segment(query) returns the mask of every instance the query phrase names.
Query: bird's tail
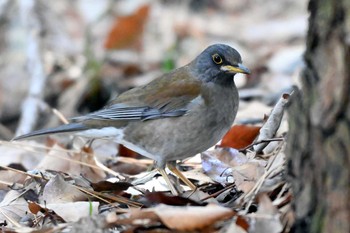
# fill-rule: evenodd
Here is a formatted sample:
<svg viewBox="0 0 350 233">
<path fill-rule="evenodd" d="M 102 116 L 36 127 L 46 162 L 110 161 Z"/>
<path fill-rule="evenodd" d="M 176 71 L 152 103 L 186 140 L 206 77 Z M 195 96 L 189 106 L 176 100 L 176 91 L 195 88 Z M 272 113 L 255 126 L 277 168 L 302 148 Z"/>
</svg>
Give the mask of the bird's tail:
<svg viewBox="0 0 350 233">
<path fill-rule="evenodd" d="M 31 133 L 26 134 L 18 136 L 12 139 L 13 140 L 19 140 L 27 138 L 35 137 L 44 135 L 51 134 L 63 133 L 80 131 L 89 129 L 88 128 L 88 127 L 81 123 L 72 123 L 63 125 L 53 128 L 43 129 L 31 132 Z"/>
</svg>

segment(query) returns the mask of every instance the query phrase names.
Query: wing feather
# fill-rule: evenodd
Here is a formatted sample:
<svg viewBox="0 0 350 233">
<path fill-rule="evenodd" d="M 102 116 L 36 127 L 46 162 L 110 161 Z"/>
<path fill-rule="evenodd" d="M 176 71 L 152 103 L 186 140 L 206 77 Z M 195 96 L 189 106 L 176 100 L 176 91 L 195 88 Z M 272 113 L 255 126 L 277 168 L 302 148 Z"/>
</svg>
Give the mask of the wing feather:
<svg viewBox="0 0 350 233">
<path fill-rule="evenodd" d="M 87 120 L 106 120 L 121 121 L 140 120 L 144 121 L 167 117 L 177 117 L 185 114 L 188 110 L 188 106 L 190 102 L 200 95 L 201 87 L 200 81 L 192 77 L 185 66 L 161 77 L 144 86 L 135 88 L 123 93 L 110 103 L 103 109 L 86 115 L 81 117 L 73 118 L 73 120 L 79 122 Z"/>
</svg>

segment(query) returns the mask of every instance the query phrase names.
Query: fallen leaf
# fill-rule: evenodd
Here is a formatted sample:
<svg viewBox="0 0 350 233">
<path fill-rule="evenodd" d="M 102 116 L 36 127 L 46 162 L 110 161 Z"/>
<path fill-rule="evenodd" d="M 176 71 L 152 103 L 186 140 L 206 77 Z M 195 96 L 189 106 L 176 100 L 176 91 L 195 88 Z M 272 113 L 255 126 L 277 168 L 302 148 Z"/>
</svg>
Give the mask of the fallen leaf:
<svg viewBox="0 0 350 233">
<path fill-rule="evenodd" d="M 257 139 L 257 141 L 265 140 L 266 139 L 270 139 L 274 137 L 281 123 L 284 112 L 284 110 L 289 100 L 290 95 L 288 94 L 283 94 L 272 110 L 270 115 L 264 125 L 261 127 L 259 135 Z M 256 152 L 259 153 L 269 144 L 267 143 L 261 143 L 253 147 Z"/>
<path fill-rule="evenodd" d="M 106 216 L 106 221 L 110 226 L 121 225 L 140 225 L 144 226 L 156 224 L 159 225 L 160 220 L 153 210 L 149 209 L 148 209 L 131 208 L 126 214 L 120 216 L 118 215 L 114 212 L 112 212 Z"/>
<path fill-rule="evenodd" d="M 261 127 L 245 125 L 235 125 L 229 130 L 223 138 L 220 145 L 222 147 L 229 147 L 237 149 L 241 149 L 251 144 L 255 139 L 259 133 L 259 131 Z"/>
<path fill-rule="evenodd" d="M 233 148 L 218 148 L 214 150 L 212 155 L 213 155 L 218 159 L 224 163 L 232 167 L 241 165 L 247 162 L 248 160 L 247 156 L 245 154 L 241 153 L 237 150 Z"/>
<path fill-rule="evenodd" d="M 126 157 L 136 158 L 140 155 L 138 153 L 131 150 L 121 144 L 119 146 L 119 150 L 118 152 L 119 156 Z"/>
<path fill-rule="evenodd" d="M 40 211 L 42 211 L 42 207 L 37 203 L 30 201 L 28 203 L 28 207 L 31 213 L 33 213 L 35 215 Z"/>
<path fill-rule="evenodd" d="M 144 5 L 138 9 L 135 13 L 127 16 L 117 17 L 108 35 L 104 45 L 105 49 L 119 49 L 128 47 L 132 46 L 139 41 L 142 34 L 144 26 L 147 21 L 146 20 L 149 14 L 149 5 Z"/>
<path fill-rule="evenodd" d="M 0 204 L 0 222 L 4 222 L 5 220 L 9 225 L 7 226 L 19 226 L 18 221 L 26 215 L 29 211 L 28 207 L 28 203 L 26 201 L 22 196 L 22 194 L 14 190 L 10 190 L 5 196 L 1 203 Z"/>
<path fill-rule="evenodd" d="M 67 182 L 63 179 L 61 175 L 60 176 L 59 174 L 49 180 L 45 186 L 43 192 L 42 196 L 40 199 L 46 203 L 50 204 L 51 203 L 63 203 L 77 201 L 85 200 L 87 199 L 87 195 L 79 190 L 73 185 Z"/>
<path fill-rule="evenodd" d="M 206 151 L 201 154 L 202 164 L 202 168 L 205 174 L 215 181 L 216 181 L 222 184 L 228 183 L 232 183 L 233 180 L 230 178 L 232 170 L 230 169 L 233 167 L 242 165 L 248 162 L 247 158 L 244 154 L 239 152 L 235 149 L 231 148 L 217 148 L 213 150 Z"/>
<path fill-rule="evenodd" d="M 213 180 L 223 185 L 235 182 L 238 190 L 245 192 L 249 192 L 253 188 L 260 177 L 264 174 L 265 170 L 264 163 L 257 160 L 249 160 L 241 153 L 234 149 L 230 148 L 217 148 L 217 149 L 210 151 L 203 152 L 201 155 L 202 159 L 202 168 L 205 174 L 209 176 Z"/>
<path fill-rule="evenodd" d="M 99 202 L 87 202 L 77 201 L 79 202 L 63 203 L 58 203 L 47 204 L 47 208 L 52 210 L 58 215 L 63 218 L 66 222 L 74 222 L 78 221 L 81 217 L 86 217 L 98 214 L 98 212 Z"/>
<path fill-rule="evenodd" d="M 237 189 L 243 191 L 244 193 L 248 193 L 255 185 L 260 178 L 264 173 L 265 171 L 264 167 L 260 164 L 256 162 L 248 162 L 248 163 L 232 168 L 232 176 L 237 187 Z"/>
<path fill-rule="evenodd" d="M 214 224 L 218 221 L 226 219 L 231 217 L 237 214 L 231 209 L 214 204 L 209 204 L 203 207 L 193 206 L 177 207 L 179 206 L 170 206 L 161 204 L 156 207 L 152 209 L 159 217 L 161 220 L 168 228 L 177 230 L 184 231 L 198 230 Z"/>
<path fill-rule="evenodd" d="M 147 192 L 145 195 L 145 196 L 150 202 L 154 204 L 155 203 L 160 204 L 160 203 L 168 205 L 177 206 L 183 206 L 187 205 L 198 206 L 203 205 L 199 203 L 192 200 L 188 198 L 177 196 L 169 196 L 162 192 Z"/>
<path fill-rule="evenodd" d="M 5 190 L 9 189 L 9 185 L 14 183 L 18 183 L 23 184 L 27 176 L 27 175 L 12 171 L 8 170 L 1 170 L 0 173 L 0 181 L 1 179 L 0 188 L 1 190 Z"/>
<path fill-rule="evenodd" d="M 272 203 L 270 199 L 267 195 L 266 193 L 263 193 L 258 196 L 258 212 L 246 215 L 252 219 L 251 224 L 249 230 L 250 233 L 280 233 L 283 229 L 280 218 L 280 214 L 279 214 L 277 209 Z"/>
<path fill-rule="evenodd" d="M 125 190 L 126 190 L 133 185 L 127 182 L 115 182 L 115 183 L 107 181 L 99 181 L 101 182 L 93 183 L 91 185 L 95 192 L 107 191 L 117 193 L 119 193 Z"/>
<path fill-rule="evenodd" d="M 33 141 L 17 142 L 19 141 L 10 141 L 12 142 L 2 143 L 0 146 L 0 153 L 2 156 L 0 161 L 0 165 L 7 166 L 11 164 L 19 164 L 23 167 L 30 170 L 33 169 L 42 158 L 44 153 L 33 150 L 36 146 L 43 146 L 37 142 Z"/>
<path fill-rule="evenodd" d="M 201 154 L 202 162 L 202 166 L 203 172 L 213 180 L 221 184 L 231 183 L 233 182 L 232 178 L 231 180 L 227 179 L 230 175 L 231 171 L 230 170 L 230 166 L 229 166 L 215 157 L 211 155 L 211 152 L 207 151 L 202 153 Z"/>
<path fill-rule="evenodd" d="M 66 221 L 54 211 L 38 204 L 39 203 L 29 201 L 28 203 L 28 207 L 32 214 L 36 215 L 36 218 L 41 217 L 44 219 L 49 217 L 50 221 L 54 222 L 57 224 L 58 222 L 63 223 L 67 222 Z M 44 220 L 43 222 L 45 222 Z M 45 205 L 46 207 L 46 204 Z"/>
<path fill-rule="evenodd" d="M 37 166 L 34 170 L 51 170 L 64 172 L 70 174 L 71 176 L 75 175 L 78 176 L 82 175 L 89 180 L 95 182 L 99 181 L 106 177 L 106 174 L 100 169 L 96 163 L 94 155 L 92 149 L 85 147 L 79 152 L 72 151 L 71 153 L 61 146 L 57 144 L 55 144 L 48 153 Z"/>
</svg>

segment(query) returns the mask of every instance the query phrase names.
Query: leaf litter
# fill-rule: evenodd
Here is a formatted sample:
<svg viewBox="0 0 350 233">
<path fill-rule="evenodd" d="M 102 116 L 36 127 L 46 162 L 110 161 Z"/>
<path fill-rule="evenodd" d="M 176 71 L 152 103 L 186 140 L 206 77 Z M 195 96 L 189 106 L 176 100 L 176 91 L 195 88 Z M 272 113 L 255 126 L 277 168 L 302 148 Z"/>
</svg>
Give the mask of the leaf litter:
<svg viewBox="0 0 350 233">
<path fill-rule="evenodd" d="M 190 176 L 199 189 L 192 191 L 182 184 L 184 192 L 178 197 L 170 195 L 166 186 L 159 181 L 160 177 L 155 173 L 143 183 L 133 184 L 137 176 L 119 173 L 117 178 L 111 179 L 115 174 L 108 169 L 101 167 L 94 157 L 94 146 L 85 146 L 80 149 L 68 149 L 57 143 L 51 143 L 46 146 L 27 144 L 27 142 L 2 142 L 2 146 L 17 148 L 21 146 L 30 152 L 37 151 L 46 155 L 31 171 L 22 171 L 3 166 L 4 171 L 13 172 L 12 178 L 6 177 L 7 193 L 0 205 L 0 222 L 6 222 L 6 227 L 18 230 L 22 227 L 53 229 L 74 229 L 75 225 L 80 219 L 89 218 L 102 218 L 104 223 L 102 227 L 107 230 L 112 227 L 123 231 L 145 227 L 154 229 L 158 227 L 178 231 L 192 231 L 205 229 L 209 232 L 221 229 L 233 229 L 237 232 L 262 232 L 256 229 L 264 229 L 264 232 L 281 232 L 285 224 L 290 223 L 290 189 L 285 179 L 284 168 L 285 164 L 284 149 L 285 143 L 282 139 L 270 154 L 265 154 L 255 151 L 253 145 L 242 152 L 234 148 L 218 146 L 202 153 L 200 160 L 195 162 L 186 161 L 179 166 L 189 169 L 185 174 L 198 174 Z M 273 121 L 278 124 L 270 135 L 275 136 L 282 117 L 281 111 L 272 111 L 270 115 L 265 124 L 269 124 L 269 118 L 281 118 Z M 175 182 L 180 185 L 179 181 L 173 176 Z M 256 135 L 255 144 L 260 139 Z M 230 139 L 234 141 L 234 136 L 230 135 Z M 125 164 L 131 163 L 125 158 Z M 160 192 L 154 191 L 158 189 L 161 184 Z M 289 216 L 285 221 L 282 216 Z M 118 163 L 124 163 L 122 158 Z M 134 159 L 134 163 L 140 160 Z M 242 134 L 246 133 L 243 129 Z"/>
</svg>

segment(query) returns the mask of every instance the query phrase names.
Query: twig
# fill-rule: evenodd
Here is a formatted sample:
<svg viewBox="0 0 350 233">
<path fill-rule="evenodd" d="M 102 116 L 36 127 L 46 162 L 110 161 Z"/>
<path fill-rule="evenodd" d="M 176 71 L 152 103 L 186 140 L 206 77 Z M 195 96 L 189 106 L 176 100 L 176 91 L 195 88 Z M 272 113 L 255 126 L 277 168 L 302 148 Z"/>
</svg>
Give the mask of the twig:
<svg viewBox="0 0 350 233">
<path fill-rule="evenodd" d="M 92 190 L 88 190 L 82 187 L 75 185 L 75 187 L 79 189 L 81 191 L 94 197 L 104 201 L 105 202 L 110 204 L 114 204 L 110 202 L 106 199 L 109 199 L 116 202 L 121 203 L 137 208 L 142 207 L 143 205 L 137 202 L 129 200 L 121 196 L 113 196 L 106 193 L 97 192 Z"/>
<path fill-rule="evenodd" d="M 251 144 L 241 149 L 239 149 L 239 152 L 244 152 L 248 149 L 252 147 L 261 143 L 265 143 L 275 141 L 284 141 L 284 138 L 282 137 L 276 137 L 278 138 L 265 139 L 258 141 L 254 142 Z"/>
<path fill-rule="evenodd" d="M 0 141 L 0 145 L 5 145 L 23 149 L 24 150 L 32 152 L 36 152 L 41 150 L 45 150 L 56 151 L 69 154 L 76 153 L 84 154 L 89 155 L 89 153 L 84 151 L 85 150 L 72 150 L 60 148 L 51 148 L 46 146 L 36 145 L 31 145 L 20 142 L 14 142 Z M 56 158 L 68 161 L 74 163 L 78 164 L 92 168 L 102 170 L 112 175 L 115 175 L 122 180 L 126 178 L 124 177 L 110 169 L 105 169 L 105 168 L 98 165 L 95 165 L 84 162 L 77 160 L 61 156 L 49 153 L 46 153 L 43 155 Z"/>
<path fill-rule="evenodd" d="M 84 192 L 84 193 L 92 196 L 108 204 L 111 204 L 111 202 L 99 196 L 84 188 L 80 187 L 76 185 L 73 186 L 75 187 L 82 192 Z"/>
<path fill-rule="evenodd" d="M 268 164 L 267 164 L 265 173 L 263 175 L 258 181 L 255 185 L 244 197 L 245 200 L 247 200 L 246 202 L 247 204 L 243 212 L 243 215 L 246 215 L 248 212 L 249 208 L 251 205 L 255 196 L 257 195 L 260 189 L 267 178 L 274 174 L 282 172 L 285 168 L 283 166 L 277 167 L 272 167 L 272 165 L 276 159 L 278 155 L 278 152 L 275 152 L 275 153 Z M 283 147 L 280 147 L 278 151 L 282 150 Z"/>
<path fill-rule="evenodd" d="M 28 173 L 17 169 L 6 166 L 4 166 L 0 165 L 0 168 L 11 171 L 24 175 L 29 176 L 33 178 L 39 178 L 39 179 L 43 178 L 42 176 L 31 174 Z"/>
<path fill-rule="evenodd" d="M 69 124 L 69 122 L 65 116 L 58 110 L 54 108 L 53 107 L 52 112 L 65 124 Z"/>
<path fill-rule="evenodd" d="M 213 197 L 214 198 L 226 191 L 235 187 L 236 185 L 237 184 L 233 183 L 218 191 L 200 200 L 203 201 L 204 201 L 208 199 Z"/>
</svg>

